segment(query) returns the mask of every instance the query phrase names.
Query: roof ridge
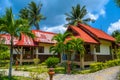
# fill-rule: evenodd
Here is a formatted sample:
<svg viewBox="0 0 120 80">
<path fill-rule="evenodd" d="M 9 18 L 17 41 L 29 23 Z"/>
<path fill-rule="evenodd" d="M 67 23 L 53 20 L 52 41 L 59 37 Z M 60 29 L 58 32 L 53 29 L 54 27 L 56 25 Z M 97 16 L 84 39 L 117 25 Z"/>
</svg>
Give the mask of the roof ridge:
<svg viewBox="0 0 120 80">
<path fill-rule="evenodd" d="M 39 30 L 30 30 L 33 31 L 37 31 L 45 33 L 53 34 L 57 34 L 58 33 L 50 32 Z"/>
</svg>

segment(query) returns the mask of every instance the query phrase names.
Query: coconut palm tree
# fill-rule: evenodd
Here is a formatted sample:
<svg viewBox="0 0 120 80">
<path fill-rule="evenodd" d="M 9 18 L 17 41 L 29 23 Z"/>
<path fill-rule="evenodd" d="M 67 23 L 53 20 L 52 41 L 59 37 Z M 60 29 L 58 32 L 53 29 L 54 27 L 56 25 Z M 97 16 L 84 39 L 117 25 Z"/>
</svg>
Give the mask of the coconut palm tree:
<svg viewBox="0 0 120 80">
<path fill-rule="evenodd" d="M 65 54 L 65 43 L 64 43 L 66 38 L 70 35 L 72 35 L 68 32 L 63 33 L 65 34 L 58 33 L 60 34 L 55 35 L 52 40 L 55 40 L 56 42 L 56 44 L 50 48 L 51 53 L 53 51 L 55 53 L 59 53 L 61 56 L 61 63 L 62 61 L 62 55 Z"/>
<path fill-rule="evenodd" d="M 20 18 L 28 20 L 29 18 L 29 13 L 28 15 L 29 11 L 27 8 L 27 7 L 24 8 L 19 11 L 19 16 Z"/>
<path fill-rule="evenodd" d="M 92 21 L 93 22 L 95 20 L 88 18 L 85 19 L 86 14 L 87 16 L 87 11 L 85 6 L 81 7 L 80 4 L 76 4 L 78 5 L 74 7 L 73 5 L 72 9 L 73 10 L 69 13 L 64 14 L 67 16 L 66 19 L 69 23 L 67 24 L 70 25 L 77 25 L 78 21 L 80 23 L 88 24 L 86 23 Z"/>
<path fill-rule="evenodd" d="M 19 14 L 19 18 L 20 17 L 23 19 L 27 19 L 29 21 L 29 25 L 34 26 L 35 26 L 35 27 L 38 31 L 40 29 L 39 26 L 39 22 L 42 20 L 47 19 L 40 13 L 41 11 L 42 5 L 40 2 L 38 5 L 33 1 L 27 5 L 29 6 L 27 7 L 26 7 L 20 10 Z"/>
<path fill-rule="evenodd" d="M 11 80 L 12 72 L 12 67 L 13 59 L 12 61 L 13 57 L 13 50 L 14 44 L 13 43 L 14 37 L 18 36 L 19 37 L 21 33 L 25 34 L 29 36 L 32 36 L 33 38 L 33 35 L 29 29 L 29 27 L 24 27 L 29 25 L 28 24 L 25 20 L 20 19 L 16 20 L 15 20 L 12 12 L 12 8 L 7 8 L 6 11 L 5 15 L 1 17 L 0 18 L 0 32 L 7 34 L 10 34 L 11 38 L 10 42 L 11 40 L 10 45 L 10 60 L 9 75 L 9 80 Z"/>
<path fill-rule="evenodd" d="M 72 37 L 72 39 L 67 42 L 73 46 L 73 50 L 76 52 L 79 52 L 80 56 L 80 65 L 81 69 L 84 69 L 84 54 L 85 50 L 84 45 L 84 41 L 82 39 L 78 38 Z"/>
<path fill-rule="evenodd" d="M 120 0 L 115 0 L 115 4 L 116 3 L 119 8 L 120 6 Z"/>
</svg>

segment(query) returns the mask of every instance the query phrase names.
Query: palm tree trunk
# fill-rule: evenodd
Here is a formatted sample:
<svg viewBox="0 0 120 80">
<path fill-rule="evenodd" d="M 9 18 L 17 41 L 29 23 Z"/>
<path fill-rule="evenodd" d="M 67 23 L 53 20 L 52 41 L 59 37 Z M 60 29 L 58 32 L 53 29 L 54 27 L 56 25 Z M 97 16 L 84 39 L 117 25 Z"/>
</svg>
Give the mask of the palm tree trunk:
<svg viewBox="0 0 120 80">
<path fill-rule="evenodd" d="M 10 52 L 10 62 L 9 71 L 9 75 L 8 73 L 9 77 L 8 75 L 9 79 L 10 80 L 11 80 L 12 73 L 12 69 L 13 57 L 13 36 L 11 34 L 11 39 Z"/>
<path fill-rule="evenodd" d="M 84 69 L 84 56 L 81 56 L 80 54 L 80 68 L 83 69 Z"/>
</svg>

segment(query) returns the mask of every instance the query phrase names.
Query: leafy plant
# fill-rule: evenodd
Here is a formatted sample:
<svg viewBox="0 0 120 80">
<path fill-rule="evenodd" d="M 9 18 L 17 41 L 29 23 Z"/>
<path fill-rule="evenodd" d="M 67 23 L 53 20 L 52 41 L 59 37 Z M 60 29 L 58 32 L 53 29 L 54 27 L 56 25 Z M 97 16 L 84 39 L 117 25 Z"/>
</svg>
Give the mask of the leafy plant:
<svg viewBox="0 0 120 80">
<path fill-rule="evenodd" d="M 53 67 L 54 68 L 59 62 L 59 58 L 55 57 L 49 57 L 45 62 L 48 68 Z"/>
<path fill-rule="evenodd" d="M 40 59 L 36 58 L 33 60 L 35 65 L 38 65 L 40 61 Z"/>
</svg>

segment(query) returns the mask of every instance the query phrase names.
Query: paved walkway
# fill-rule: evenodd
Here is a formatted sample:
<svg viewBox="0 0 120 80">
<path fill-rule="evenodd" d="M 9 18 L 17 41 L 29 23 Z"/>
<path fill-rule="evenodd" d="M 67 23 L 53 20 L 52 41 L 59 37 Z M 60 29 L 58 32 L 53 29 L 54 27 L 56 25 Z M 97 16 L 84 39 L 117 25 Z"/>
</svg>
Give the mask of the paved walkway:
<svg viewBox="0 0 120 80">
<path fill-rule="evenodd" d="M 118 73 L 120 70 L 120 66 L 116 66 L 118 67 L 113 67 L 99 71 L 94 73 L 86 74 L 82 74 L 72 75 L 62 74 L 58 74 L 54 75 L 54 79 L 52 80 L 118 80 L 116 78 Z M 12 74 L 16 76 L 22 76 L 29 77 L 30 72 L 29 74 L 29 72 L 21 71 L 15 71 L 13 70 Z M 7 73 L 5 74 L 8 74 L 8 69 L 7 71 L 6 69 Z M 43 75 L 44 74 L 40 75 L 43 76 Z M 47 80 L 49 80 L 48 78 Z"/>
<path fill-rule="evenodd" d="M 120 70 L 120 66 L 116 66 L 118 67 L 113 67 L 106 69 L 93 73 L 87 74 L 83 74 L 71 75 L 57 74 L 55 75 L 53 80 L 118 80 L 116 78 L 118 73 Z M 48 78 L 47 80 L 49 80 Z"/>
</svg>

